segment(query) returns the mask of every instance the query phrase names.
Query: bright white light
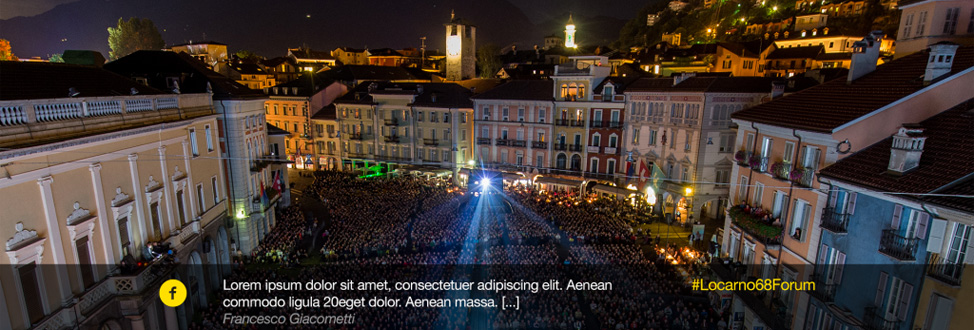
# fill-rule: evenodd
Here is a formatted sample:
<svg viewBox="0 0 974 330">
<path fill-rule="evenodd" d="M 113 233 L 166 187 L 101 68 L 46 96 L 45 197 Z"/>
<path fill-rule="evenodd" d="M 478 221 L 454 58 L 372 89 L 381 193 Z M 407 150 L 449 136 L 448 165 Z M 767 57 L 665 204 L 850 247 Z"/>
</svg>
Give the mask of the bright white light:
<svg viewBox="0 0 974 330">
<path fill-rule="evenodd" d="M 451 56 L 456 56 L 460 54 L 461 50 L 462 43 L 460 35 L 447 36 L 447 54 Z"/>
<path fill-rule="evenodd" d="M 482 180 L 482 184 L 485 186 L 489 186 L 491 183 L 490 179 L 489 178 L 485 178 Z"/>
</svg>

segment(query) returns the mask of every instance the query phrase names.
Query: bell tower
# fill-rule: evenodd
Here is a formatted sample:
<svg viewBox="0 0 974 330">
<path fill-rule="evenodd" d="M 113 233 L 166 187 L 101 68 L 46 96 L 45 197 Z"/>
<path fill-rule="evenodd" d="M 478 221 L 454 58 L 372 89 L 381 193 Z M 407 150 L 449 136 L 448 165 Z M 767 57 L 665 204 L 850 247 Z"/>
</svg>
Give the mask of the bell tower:
<svg viewBox="0 0 974 330">
<path fill-rule="evenodd" d="M 450 22 L 446 23 L 446 80 L 451 81 L 456 81 L 474 78 L 475 74 L 476 54 L 475 33 L 476 27 L 466 21 L 456 18 L 452 10 Z"/>
<path fill-rule="evenodd" d="M 565 36 L 565 48 L 577 48 L 578 46 L 576 43 L 575 34 L 576 30 L 575 25 L 573 21 L 572 15 L 571 13 L 569 19 L 566 25 Z"/>
</svg>

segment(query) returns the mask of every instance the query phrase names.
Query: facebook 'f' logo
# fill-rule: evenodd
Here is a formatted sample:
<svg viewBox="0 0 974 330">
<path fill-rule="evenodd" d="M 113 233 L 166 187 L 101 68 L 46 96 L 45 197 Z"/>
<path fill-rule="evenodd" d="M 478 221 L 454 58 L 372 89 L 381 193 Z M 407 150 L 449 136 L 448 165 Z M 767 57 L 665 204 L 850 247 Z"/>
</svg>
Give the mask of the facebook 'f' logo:
<svg viewBox="0 0 974 330">
<path fill-rule="evenodd" d="M 183 303 L 186 298 L 188 292 L 183 284 L 179 280 L 173 279 L 168 280 L 158 287 L 159 298 L 166 306 L 173 307 L 177 307 Z"/>
<path fill-rule="evenodd" d="M 175 300 L 175 295 L 177 292 L 177 287 L 173 286 L 169 292 L 171 296 L 171 298 L 169 299 Z"/>
</svg>

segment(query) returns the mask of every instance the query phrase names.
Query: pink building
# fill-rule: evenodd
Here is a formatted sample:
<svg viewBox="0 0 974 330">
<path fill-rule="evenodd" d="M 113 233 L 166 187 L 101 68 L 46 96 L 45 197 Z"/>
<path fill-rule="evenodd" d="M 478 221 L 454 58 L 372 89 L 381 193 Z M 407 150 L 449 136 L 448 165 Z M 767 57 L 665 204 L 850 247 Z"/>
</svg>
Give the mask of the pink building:
<svg viewBox="0 0 974 330">
<path fill-rule="evenodd" d="M 550 154 L 552 131 L 553 85 L 552 81 L 542 80 L 525 80 L 521 81 L 511 81 L 474 97 L 475 120 L 476 160 L 484 167 L 523 171 L 528 172 L 550 167 Z"/>
</svg>

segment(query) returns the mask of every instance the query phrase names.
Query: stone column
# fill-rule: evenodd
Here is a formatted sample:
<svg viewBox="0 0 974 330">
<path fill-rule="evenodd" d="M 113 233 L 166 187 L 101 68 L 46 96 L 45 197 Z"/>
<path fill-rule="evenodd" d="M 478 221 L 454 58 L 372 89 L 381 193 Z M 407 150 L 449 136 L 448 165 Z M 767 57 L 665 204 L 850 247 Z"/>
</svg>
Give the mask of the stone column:
<svg viewBox="0 0 974 330">
<path fill-rule="evenodd" d="M 91 174 L 97 212 L 99 231 L 103 245 L 103 250 L 105 257 L 105 263 L 107 267 L 105 270 L 106 274 L 111 271 L 115 264 L 115 256 L 112 243 L 114 235 L 111 234 L 108 225 L 109 213 L 107 210 L 101 177 L 101 169 L 102 167 L 100 163 L 96 163 L 89 166 Z"/>
<path fill-rule="evenodd" d="M 67 306 L 70 302 L 72 297 L 72 293 L 66 267 L 65 251 L 62 241 L 60 227 L 54 203 L 51 186 L 53 182 L 53 178 L 50 175 L 37 180 L 40 190 L 45 216 L 48 234 L 52 246 L 51 253 L 55 265 L 55 271 L 58 293 L 63 306 Z"/>
</svg>

